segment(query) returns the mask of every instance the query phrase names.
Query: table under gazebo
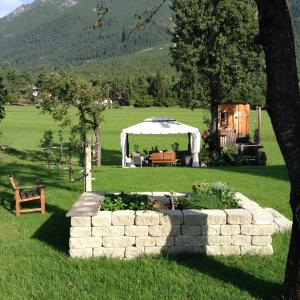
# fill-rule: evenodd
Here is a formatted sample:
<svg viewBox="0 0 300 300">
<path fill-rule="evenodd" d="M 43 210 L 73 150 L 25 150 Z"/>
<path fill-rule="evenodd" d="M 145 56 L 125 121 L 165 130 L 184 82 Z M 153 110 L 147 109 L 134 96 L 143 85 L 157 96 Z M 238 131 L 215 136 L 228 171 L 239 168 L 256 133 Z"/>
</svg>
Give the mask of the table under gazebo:
<svg viewBox="0 0 300 300">
<path fill-rule="evenodd" d="M 158 117 L 154 118 L 149 118 L 140 123 L 127 128 L 122 130 L 121 135 L 122 162 L 122 167 L 124 168 L 128 167 L 128 162 L 130 161 L 129 146 L 129 135 L 166 135 L 187 134 L 189 138 L 189 151 L 191 155 L 192 159 L 192 167 L 199 167 L 199 155 L 201 143 L 201 135 L 198 128 L 193 127 L 179 122 L 174 119 L 165 117 Z"/>
</svg>

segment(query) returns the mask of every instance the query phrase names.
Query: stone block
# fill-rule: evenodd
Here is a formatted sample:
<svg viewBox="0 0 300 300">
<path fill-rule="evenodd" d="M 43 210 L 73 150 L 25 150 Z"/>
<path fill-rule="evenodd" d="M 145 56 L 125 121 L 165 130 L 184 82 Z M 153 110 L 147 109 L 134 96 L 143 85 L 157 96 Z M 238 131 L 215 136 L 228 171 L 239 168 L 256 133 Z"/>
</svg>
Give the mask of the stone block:
<svg viewBox="0 0 300 300">
<path fill-rule="evenodd" d="M 240 229 L 240 225 L 221 225 L 221 235 L 228 236 L 239 235 L 241 230 Z"/>
<path fill-rule="evenodd" d="M 256 235 L 260 236 L 267 235 L 272 235 L 274 230 L 274 226 L 272 225 L 241 225 L 241 234 L 244 235 Z"/>
<path fill-rule="evenodd" d="M 272 208 L 265 208 L 266 211 L 272 214 L 273 218 L 274 232 L 278 232 L 283 233 L 287 231 L 290 231 L 292 227 L 292 222 L 280 213 L 274 209 Z"/>
<path fill-rule="evenodd" d="M 160 217 L 160 213 L 155 211 L 137 211 L 136 214 L 135 221 L 135 225 L 159 225 Z"/>
<path fill-rule="evenodd" d="M 214 209 L 216 210 L 201 210 L 201 212 L 203 216 L 203 224 L 206 225 L 217 225 L 226 224 L 226 212 L 225 214 L 224 210 L 218 210 Z"/>
<path fill-rule="evenodd" d="M 221 246 L 204 246 L 204 253 L 208 256 L 216 256 L 221 255 Z"/>
<path fill-rule="evenodd" d="M 205 239 L 205 237 L 199 236 L 176 236 L 175 239 L 175 247 L 197 247 L 204 246 L 206 242 Z"/>
<path fill-rule="evenodd" d="M 104 237 L 103 240 L 103 245 L 104 247 L 113 248 L 123 248 L 133 246 L 135 245 L 136 241 L 135 237 L 132 237 L 125 236 L 121 237 Z"/>
<path fill-rule="evenodd" d="M 69 253 L 72 258 L 89 258 L 93 257 L 93 252 L 92 248 L 85 248 L 83 249 L 71 249 L 70 248 Z"/>
<path fill-rule="evenodd" d="M 128 236 L 135 236 L 133 237 L 142 236 L 148 236 L 148 226 L 142 226 L 132 225 L 128 225 L 130 226 L 125 226 L 125 235 Z"/>
<path fill-rule="evenodd" d="M 134 225 L 135 217 L 135 211 L 128 210 L 125 210 L 121 211 L 114 211 L 112 214 L 112 225 Z"/>
<path fill-rule="evenodd" d="M 160 213 L 160 225 L 182 225 L 183 223 L 183 214 L 181 210 L 162 210 Z"/>
<path fill-rule="evenodd" d="M 234 246 L 230 245 L 232 246 L 221 246 L 221 254 L 225 256 L 232 255 L 240 255 L 241 251 L 240 253 L 240 246 Z"/>
<path fill-rule="evenodd" d="M 216 235 L 220 235 L 221 225 L 203 225 L 201 228 L 201 234 L 204 236 Z"/>
<path fill-rule="evenodd" d="M 91 226 L 91 217 L 71 217 L 71 226 L 74 227 L 87 227 Z"/>
<path fill-rule="evenodd" d="M 111 225 L 112 219 L 112 212 L 110 211 L 99 211 L 96 216 L 93 216 L 92 219 L 92 226 L 96 227 L 109 226 Z"/>
<path fill-rule="evenodd" d="M 155 240 L 156 246 L 161 246 L 159 247 L 166 246 L 174 246 L 175 242 L 175 238 L 172 236 L 167 236 L 165 237 L 155 237 Z"/>
<path fill-rule="evenodd" d="M 71 227 L 70 230 L 70 236 L 73 237 L 77 238 L 84 237 L 91 237 L 91 233 L 92 229 L 91 227 Z"/>
<path fill-rule="evenodd" d="M 201 235 L 202 230 L 202 226 L 196 226 L 182 225 L 182 234 L 186 236 L 197 236 Z"/>
<path fill-rule="evenodd" d="M 150 255 L 166 254 L 168 249 L 168 247 L 161 247 L 158 246 L 154 247 L 145 247 L 145 254 Z"/>
<path fill-rule="evenodd" d="M 267 246 L 272 244 L 272 237 L 270 236 L 253 236 L 252 239 L 252 245 L 261 246 Z"/>
<path fill-rule="evenodd" d="M 180 235 L 181 233 L 181 226 L 177 225 L 172 226 L 156 225 L 152 225 L 154 226 L 149 226 L 149 235 L 152 236 L 158 237 L 161 236 L 173 236 Z"/>
<path fill-rule="evenodd" d="M 270 244 L 269 246 L 241 246 L 241 254 L 244 255 L 272 255 L 273 253 L 273 248 Z"/>
<path fill-rule="evenodd" d="M 246 246 L 251 244 L 251 236 L 241 235 L 235 235 L 237 236 L 232 236 L 232 240 L 231 244 L 235 246 Z"/>
<path fill-rule="evenodd" d="M 125 258 L 130 259 L 135 258 L 142 255 L 143 253 L 144 255 L 144 247 L 127 247 L 125 250 Z"/>
<path fill-rule="evenodd" d="M 253 217 L 252 224 L 258 224 L 256 225 L 267 224 L 273 224 L 273 218 L 272 214 L 265 210 L 261 208 L 262 209 L 252 210 L 250 211 Z"/>
<path fill-rule="evenodd" d="M 136 237 L 136 247 L 154 247 L 156 244 L 156 238 L 154 237 L 148 236 L 145 236 L 141 237 Z"/>
<path fill-rule="evenodd" d="M 226 209 L 225 212 L 227 216 L 227 224 L 235 225 L 246 224 L 251 224 L 252 222 L 252 217 L 251 213 L 247 210 L 243 209 Z"/>
<path fill-rule="evenodd" d="M 235 195 L 238 200 L 239 204 L 240 207 L 244 209 L 250 210 L 254 209 L 258 209 L 261 208 L 257 203 L 251 200 L 244 195 L 240 193 L 236 193 Z"/>
<path fill-rule="evenodd" d="M 203 253 L 203 247 L 199 246 L 171 246 L 173 247 L 168 247 L 167 253 L 171 255 L 182 254 L 199 254 Z"/>
<path fill-rule="evenodd" d="M 125 248 L 110 248 L 102 247 L 100 248 L 94 248 L 93 251 L 93 256 L 96 257 L 100 257 L 117 258 L 124 258 L 125 256 Z"/>
<path fill-rule="evenodd" d="M 69 241 L 69 244 L 70 248 L 77 249 L 92 248 L 101 247 L 102 245 L 102 238 L 100 237 L 95 237 L 79 238 L 75 238 L 71 237 Z"/>
<path fill-rule="evenodd" d="M 191 226 L 199 225 L 203 225 L 203 215 L 200 210 L 186 209 L 188 210 L 182 210 L 183 216 L 183 223 L 186 225 L 193 225 Z"/>
<path fill-rule="evenodd" d="M 231 236 L 206 236 L 205 238 L 204 236 L 207 245 L 212 246 L 224 246 L 231 245 Z"/>
<path fill-rule="evenodd" d="M 92 236 L 97 237 L 119 237 L 124 236 L 124 226 L 104 226 L 102 227 L 92 227 Z"/>
</svg>

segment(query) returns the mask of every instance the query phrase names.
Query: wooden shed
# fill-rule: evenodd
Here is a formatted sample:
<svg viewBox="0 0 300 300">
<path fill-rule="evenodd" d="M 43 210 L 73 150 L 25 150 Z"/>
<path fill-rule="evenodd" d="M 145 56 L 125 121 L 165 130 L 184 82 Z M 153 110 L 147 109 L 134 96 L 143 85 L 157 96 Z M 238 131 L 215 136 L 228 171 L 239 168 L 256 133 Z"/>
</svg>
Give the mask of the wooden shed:
<svg viewBox="0 0 300 300">
<path fill-rule="evenodd" d="M 249 139 L 249 131 L 250 109 L 250 104 L 246 103 L 223 103 L 219 105 L 218 110 L 218 126 L 220 141 L 220 145 L 222 148 L 231 146 L 235 144 L 237 139 Z"/>
</svg>

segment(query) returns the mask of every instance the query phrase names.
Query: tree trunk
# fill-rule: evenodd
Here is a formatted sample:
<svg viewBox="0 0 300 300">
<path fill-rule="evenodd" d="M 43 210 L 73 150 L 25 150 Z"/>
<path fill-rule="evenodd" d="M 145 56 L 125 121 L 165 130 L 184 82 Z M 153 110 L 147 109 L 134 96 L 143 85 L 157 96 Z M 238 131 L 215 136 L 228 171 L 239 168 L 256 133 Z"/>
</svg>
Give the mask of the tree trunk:
<svg viewBox="0 0 300 300">
<path fill-rule="evenodd" d="M 102 158 L 101 143 L 101 126 L 98 126 L 95 130 L 96 143 L 95 146 L 96 160 L 96 164 L 99 168 L 101 165 Z"/>
<path fill-rule="evenodd" d="M 297 72 L 294 40 L 291 20 L 286 0 L 256 0 L 259 11 L 260 33 L 260 40 L 264 48 L 266 58 L 267 76 L 268 85 L 267 90 L 267 109 L 271 119 L 275 134 L 286 164 L 291 184 L 290 204 L 292 209 L 293 217 L 293 224 L 283 290 L 283 296 L 287 299 L 300 299 L 300 227 L 300 149 L 300 99 Z"/>
<path fill-rule="evenodd" d="M 211 99 L 210 104 L 211 116 L 210 137 L 209 141 L 210 151 L 212 152 L 219 151 L 220 147 L 219 139 L 218 126 L 218 106 L 220 102 L 219 95 L 219 86 L 217 82 L 214 78 L 210 78 L 210 89 Z"/>
</svg>

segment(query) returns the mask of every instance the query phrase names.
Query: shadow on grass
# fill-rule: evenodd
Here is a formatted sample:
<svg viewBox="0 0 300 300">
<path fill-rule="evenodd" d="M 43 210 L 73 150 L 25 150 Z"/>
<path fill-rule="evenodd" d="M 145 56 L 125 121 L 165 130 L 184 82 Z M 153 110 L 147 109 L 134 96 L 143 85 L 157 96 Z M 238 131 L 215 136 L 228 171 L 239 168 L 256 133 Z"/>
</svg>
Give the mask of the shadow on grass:
<svg viewBox="0 0 300 300">
<path fill-rule="evenodd" d="M 271 282 L 257 277 L 252 275 L 236 267 L 226 265 L 209 256 L 171 256 L 167 259 L 171 259 L 175 261 L 179 264 L 192 269 L 203 274 L 222 282 L 233 285 L 235 287 L 241 290 L 247 291 L 250 295 L 256 298 L 269 300 L 272 299 L 280 299 L 281 290 L 281 286 L 277 283 Z"/>
<path fill-rule="evenodd" d="M 107 149 L 102 149 L 102 165 L 107 166 L 121 166 L 122 164 L 122 158 L 121 149 L 120 151 Z"/>
<path fill-rule="evenodd" d="M 289 179 L 286 166 L 284 165 L 259 166 L 244 165 L 242 166 L 237 166 L 219 167 L 215 167 L 209 168 L 221 171 L 219 170 L 226 172 L 231 172 L 244 174 L 263 177 L 266 178 L 272 178 L 278 180 L 289 181 Z"/>
<path fill-rule="evenodd" d="M 58 176 L 56 172 L 47 172 L 42 166 L 21 164 L 17 163 L 8 163 L 1 166 L 0 174 L 2 179 L 1 182 L 0 205 L 11 214 L 15 215 L 15 206 L 12 187 L 9 180 L 9 176 L 10 172 L 13 172 L 17 180 L 26 180 L 33 181 L 38 177 L 45 186 L 46 192 L 46 200 L 47 198 L 47 188 L 64 190 L 66 191 L 70 190 L 74 191 L 73 187 L 67 183 L 67 179 Z M 69 230 L 70 226 L 69 221 L 65 216 L 66 212 L 67 211 L 46 201 L 46 209 L 47 213 L 51 214 L 49 218 L 38 229 L 31 238 L 41 241 L 59 251 L 66 253 L 68 252 L 68 248 Z M 31 202 L 21 204 L 24 208 L 39 207 L 39 203 Z"/>
<path fill-rule="evenodd" d="M 46 211 L 52 215 L 47 219 L 47 221 L 33 234 L 32 238 L 40 241 L 52 247 L 57 250 L 66 254 L 68 253 L 69 246 L 69 242 L 70 220 L 64 215 L 68 212 L 56 206 L 47 204 L 46 207 Z"/>
</svg>

